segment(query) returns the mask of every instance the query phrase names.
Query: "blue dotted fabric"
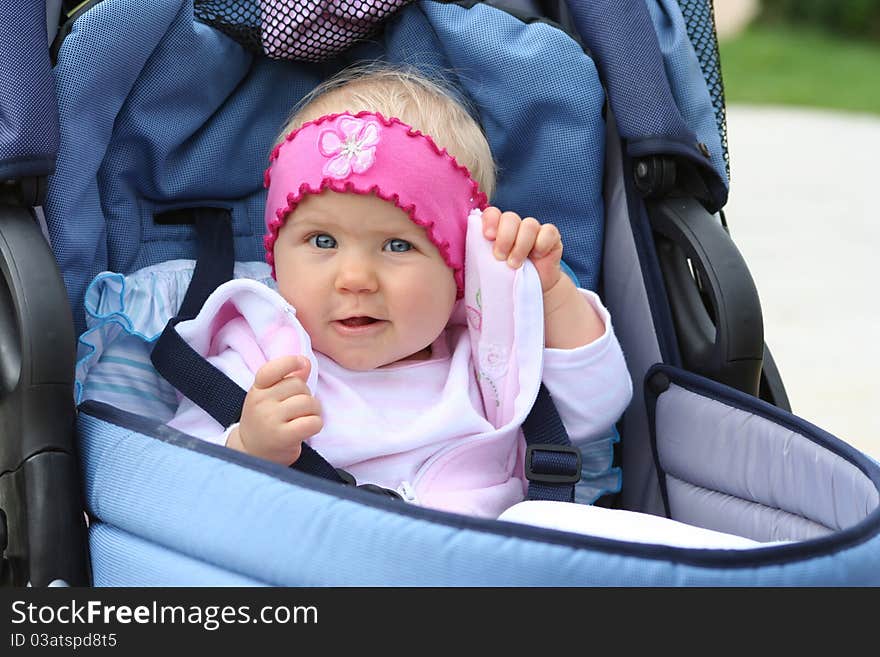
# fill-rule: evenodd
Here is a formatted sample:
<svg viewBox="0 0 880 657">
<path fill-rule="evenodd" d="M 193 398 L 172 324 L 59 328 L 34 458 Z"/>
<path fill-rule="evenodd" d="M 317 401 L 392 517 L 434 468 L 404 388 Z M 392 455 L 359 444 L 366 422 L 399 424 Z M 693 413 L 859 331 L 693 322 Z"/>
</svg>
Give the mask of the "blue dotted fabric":
<svg viewBox="0 0 880 657">
<path fill-rule="evenodd" d="M 676 3 L 665 0 L 591 0 L 582 2 L 569 1 L 572 18 L 585 43 L 594 54 L 607 89 L 619 132 L 631 156 L 637 157 L 659 153 L 683 157 L 697 165 L 710 192 L 714 206 L 721 208 L 727 201 L 726 172 L 719 135 L 714 123 L 714 111 L 700 66 L 686 32 L 680 9 Z M 711 158 L 704 156 L 700 143 L 707 145 Z"/>
<path fill-rule="evenodd" d="M 707 53 L 701 49 L 700 58 L 691 39 L 686 21 L 676 0 L 649 0 L 648 6 L 655 28 L 665 67 L 677 108 L 685 122 L 694 133 L 698 142 L 705 144 L 710 154 L 711 165 L 726 188 L 728 184 L 727 173 L 726 150 L 722 142 L 723 130 L 723 104 L 719 109 L 712 96 L 709 83 L 720 84 L 720 73 L 716 60 L 714 68 Z M 710 30 L 713 24 L 711 11 L 704 6 L 704 13 L 690 16 L 692 20 L 696 20 Z"/>
<path fill-rule="evenodd" d="M 727 133 L 725 99 L 714 13 L 714 0 L 678 0 L 688 35 L 699 63 L 712 103 L 718 132 L 721 138 L 723 153 L 728 176 L 730 172 Z"/>
<path fill-rule="evenodd" d="M 47 42 L 45 3 L 20 0 L 7 0 L 3 5 L 3 19 L 0 23 L 0 117 L 0 181 L 19 177 L 48 175 L 52 170 L 58 145 L 58 122 Z"/>
</svg>

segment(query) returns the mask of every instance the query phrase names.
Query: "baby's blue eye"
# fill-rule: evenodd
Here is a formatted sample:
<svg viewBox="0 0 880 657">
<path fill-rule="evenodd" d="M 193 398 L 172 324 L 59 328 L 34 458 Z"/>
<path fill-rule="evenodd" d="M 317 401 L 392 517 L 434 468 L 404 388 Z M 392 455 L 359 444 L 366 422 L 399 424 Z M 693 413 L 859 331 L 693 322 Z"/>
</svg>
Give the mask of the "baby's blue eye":
<svg viewBox="0 0 880 657">
<path fill-rule="evenodd" d="M 331 236 L 327 234 L 318 234 L 310 237 L 308 242 L 312 245 L 320 249 L 328 249 L 335 248 L 337 245 L 336 240 Z"/>
<path fill-rule="evenodd" d="M 395 238 L 388 241 L 385 245 L 385 249 L 394 252 L 404 252 L 408 251 L 413 248 L 412 244 L 405 240 Z"/>
</svg>

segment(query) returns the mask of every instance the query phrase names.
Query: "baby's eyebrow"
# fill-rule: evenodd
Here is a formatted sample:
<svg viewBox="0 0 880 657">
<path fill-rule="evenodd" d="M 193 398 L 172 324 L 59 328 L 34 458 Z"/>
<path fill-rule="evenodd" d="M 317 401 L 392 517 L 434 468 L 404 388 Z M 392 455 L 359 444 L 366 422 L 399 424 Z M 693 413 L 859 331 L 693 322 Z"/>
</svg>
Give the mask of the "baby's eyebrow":
<svg viewBox="0 0 880 657">
<path fill-rule="evenodd" d="M 309 215 L 303 217 L 299 217 L 294 221 L 291 224 L 301 229 L 328 228 L 338 227 L 338 223 L 323 217 L 317 217 Z"/>
<path fill-rule="evenodd" d="M 424 228 L 414 223 L 409 223 L 405 225 L 391 224 L 365 227 L 360 225 L 360 232 L 384 239 L 403 239 L 411 242 L 430 241 Z M 301 232 L 307 232 L 317 230 L 325 230 L 329 232 L 345 232 L 354 226 L 349 218 L 337 218 L 329 216 L 308 214 L 302 217 L 297 217 L 295 221 L 290 222 L 294 229 Z"/>
</svg>

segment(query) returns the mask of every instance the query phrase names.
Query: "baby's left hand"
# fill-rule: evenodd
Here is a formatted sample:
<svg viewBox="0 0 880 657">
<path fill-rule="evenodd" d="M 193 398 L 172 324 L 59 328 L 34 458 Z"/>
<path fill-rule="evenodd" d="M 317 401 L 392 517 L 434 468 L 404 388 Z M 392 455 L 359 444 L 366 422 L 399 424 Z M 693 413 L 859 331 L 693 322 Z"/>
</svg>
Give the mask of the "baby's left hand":
<svg viewBox="0 0 880 657">
<path fill-rule="evenodd" d="M 521 218 L 516 212 L 503 212 L 495 207 L 489 207 L 482 213 L 483 236 L 490 241 L 494 241 L 493 253 L 498 260 L 506 260 L 508 265 L 515 269 L 521 266 L 525 259 L 529 258 L 537 269 L 541 282 L 542 292 L 546 292 L 557 283 L 561 275 L 560 263 L 563 249 L 560 233 L 554 224 L 542 224 L 532 217 Z"/>
</svg>

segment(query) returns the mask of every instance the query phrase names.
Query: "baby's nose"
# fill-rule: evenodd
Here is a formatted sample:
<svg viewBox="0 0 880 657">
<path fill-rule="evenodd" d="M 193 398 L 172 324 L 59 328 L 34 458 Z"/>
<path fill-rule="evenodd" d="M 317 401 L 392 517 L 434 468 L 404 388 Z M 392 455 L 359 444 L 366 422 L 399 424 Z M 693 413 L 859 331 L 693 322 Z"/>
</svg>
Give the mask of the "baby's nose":
<svg viewBox="0 0 880 657">
<path fill-rule="evenodd" d="M 340 265 L 336 279 L 337 290 L 357 293 L 374 292 L 378 287 L 378 280 L 377 273 L 371 263 L 366 258 L 346 258 Z"/>
</svg>

